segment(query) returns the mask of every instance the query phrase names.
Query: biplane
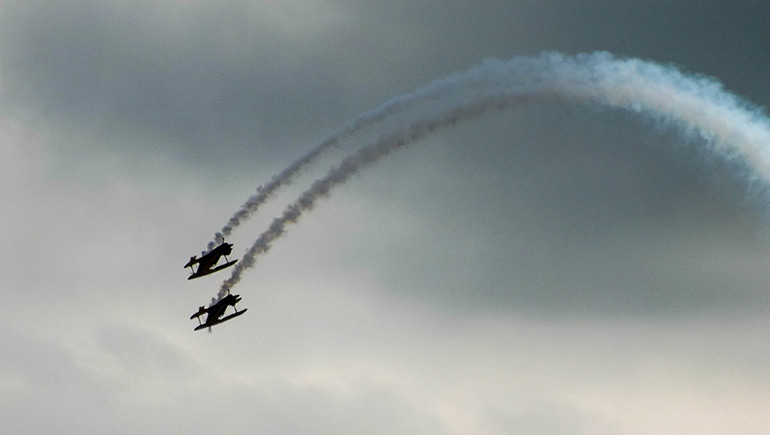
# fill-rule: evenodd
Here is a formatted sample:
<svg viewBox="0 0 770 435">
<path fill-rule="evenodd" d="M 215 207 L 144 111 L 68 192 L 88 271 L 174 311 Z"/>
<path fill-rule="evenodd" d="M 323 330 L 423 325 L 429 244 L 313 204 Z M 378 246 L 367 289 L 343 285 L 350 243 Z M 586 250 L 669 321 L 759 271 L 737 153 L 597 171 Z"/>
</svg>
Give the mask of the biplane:
<svg viewBox="0 0 770 435">
<path fill-rule="evenodd" d="M 232 319 L 245 313 L 248 310 L 245 308 L 239 311 L 236 306 L 237 303 L 241 301 L 240 295 L 231 295 L 228 289 L 227 296 L 221 299 L 207 308 L 200 306 L 198 311 L 189 317 L 192 319 L 197 318 L 199 322 L 199 326 L 194 328 L 194 330 L 199 330 L 205 328 L 209 328 L 209 332 L 212 327 L 216 325 Z M 235 313 L 225 316 L 224 315 L 229 306 L 232 306 L 235 311 Z M 207 314 L 206 320 L 201 322 L 200 317 L 205 314 Z"/>
<path fill-rule="evenodd" d="M 188 280 L 201 277 L 218 271 L 231 266 L 235 264 L 238 260 L 229 261 L 226 256 L 232 253 L 232 245 L 223 241 L 223 243 L 204 255 L 200 258 L 194 255 L 184 267 L 189 267 L 192 271 L 191 275 L 188 278 Z M 217 265 L 221 257 L 224 257 L 226 262 L 220 265 Z M 197 268 L 193 267 L 197 264 Z"/>
</svg>

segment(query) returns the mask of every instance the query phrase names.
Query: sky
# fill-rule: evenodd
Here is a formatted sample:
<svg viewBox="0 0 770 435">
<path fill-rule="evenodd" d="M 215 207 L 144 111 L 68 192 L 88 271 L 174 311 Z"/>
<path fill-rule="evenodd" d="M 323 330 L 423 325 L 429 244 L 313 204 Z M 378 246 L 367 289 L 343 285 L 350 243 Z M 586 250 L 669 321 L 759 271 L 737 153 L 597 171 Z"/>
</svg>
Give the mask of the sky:
<svg viewBox="0 0 770 435">
<path fill-rule="evenodd" d="M 232 269 L 188 282 L 183 266 L 191 255 L 199 254 L 258 188 L 365 113 L 480 65 L 537 58 L 544 52 L 562 53 L 569 60 L 581 53 L 610 52 L 615 59 L 640 58 L 721 87 L 754 115 L 750 125 L 768 126 L 770 5 L 757 1 L 468 1 L 78 0 L 63 2 L 0 0 L 0 223 L 5 314 L 0 320 L 0 416 L 4 433 L 52 434 L 312 433 L 527 434 L 761 434 L 768 428 L 770 400 L 770 196 L 762 169 L 734 150 L 747 143 L 763 153 L 770 144 L 729 131 L 717 144 L 707 134 L 649 115 L 679 101 L 674 93 L 658 92 L 660 106 L 611 103 L 567 86 L 557 98 L 539 98 L 439 125 L 346 178 L 286 229 L 232 287 L 249 313 L 205 332 L 189 316 L 215 296 Z M 290 204 L 349 155 L 465 103 L 456 87 L 440 88 L 418 105 L 357 128 L 305 167 L 226 238 L 239 260 Z"/>
</svg>

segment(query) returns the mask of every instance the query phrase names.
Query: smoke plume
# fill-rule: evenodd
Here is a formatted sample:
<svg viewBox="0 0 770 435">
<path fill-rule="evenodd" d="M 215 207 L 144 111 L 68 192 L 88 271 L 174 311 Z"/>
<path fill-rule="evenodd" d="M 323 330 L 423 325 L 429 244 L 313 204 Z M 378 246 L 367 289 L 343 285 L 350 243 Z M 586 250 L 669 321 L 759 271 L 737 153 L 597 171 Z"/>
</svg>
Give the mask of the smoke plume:
<svg viewBox="0 0 770 435">
<path fill-rule="evenodd" d="M 526 104 L 549 100 L 605 106 L 630 111 L 680 132 L 685 140 L 695 141 L 720 158 L 739 161 L 747 168 L 747 179 L 765 184 L 770 180 L 770 122 L 759 108 L 725 91 L 717 81 L 706 77 L 687 75 L 675 68 L 635 59 L 619 59 L 605 52 L 573 56 L 549 52 L 536 57 L 519 57 L 509 61 L 487 60 L 480 65 L 444 81 L 439 81 L 410 97 L 400 97 L 393 100 L 403 102 L 383 105 L 376 115 L 361 115 L 351 126 L 383 119 L 400 109 L 423 107 L 411 114 L 408 122 L 397 125 L 373 143 L 351 154 L 303 193 L 263 232 L 222 284 L 217 299 L 240 281 L 242 273 L 254 265 L 257 257 L 269 251 L 273 241 L 284 234 L 286 226 L 294 223 L 337 186 L 346 182 L 352 175 L 373 164 L 390 152 L 410 144 L 438 130 L 494 111 L 519 108 Z M 324 148 L 323 143 L 297 162 L 309 162 Z M 350 132 L 357 127 L 345 127 L 339 132 Z"/>
<path fill-rule="evenodd" d="M 296 160 L 265 184 L 258 187 L 255 194 L 249 197 L 244 203 L 229 219 L 219 232 L 215 232 L 214 239 L 208 243 L 207 252 L 222 243 L 226 237 L 230 235 L 234 229 L 249 218 L 282 187 L 290 183 L 303 169 L 314 161 L 326 151 L 337 145 L 343 140 L 370 125 L 374 124 L 395 114 L 425 103 L 442 98 L 456 90 L 468 88 L 474 86 L 475 76 L 464 73 L 437 80 L 416 90 L 412 93 L 397 96 L 377 107 L 360 115 L 336 130 L 307 153 Z"/>
</svg>

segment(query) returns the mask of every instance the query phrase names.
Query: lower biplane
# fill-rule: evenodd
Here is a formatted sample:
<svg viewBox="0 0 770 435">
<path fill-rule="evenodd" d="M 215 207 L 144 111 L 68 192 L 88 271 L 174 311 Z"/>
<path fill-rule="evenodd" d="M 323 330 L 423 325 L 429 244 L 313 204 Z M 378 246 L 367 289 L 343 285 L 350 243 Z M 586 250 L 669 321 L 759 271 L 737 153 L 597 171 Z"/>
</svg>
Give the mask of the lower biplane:
<svg viewBox="0 0 770 435">
<path fill-rule="evenodd" d="M 188 279 L 192 279 L 204 276 L 234 265 L 238 260 L 229 261 L 226 256 L 232 253 L 232 245 L 223 241 L 223 243 L 204 255 L 200 259 L 196 256 L 192 256 L 189 261 L 184 267 L 190 267 L 192 272 Z M 220 265 L 217 265 L 221 257 L 224 257 L 226 262 Z M 194 265 L 198 265 L 196 270 Z"/>
<path fill-rule="evenodd" d="M 231 295 L 228 289 L 228 295 L 206 308 L 203 306 L 199 307 L 199 311 L 190 316 L 190 319 L 198 318 L 199 326 L 194 328 L 194 330 L 199 330 L 208 327 L 210 332 L 211 327 L 232 319 L 245 313 L 248 310 L 245 308 L 239 311 L 236 306 L 237 303 L 241 301 L 240 295 Z M 235 311 L 235 313 L 225 316 L 224 315 L 229 306 L 232 306 Z M 200 318 L 203 314 L 207 314 L 206 320 L 201 322 Z"/>
</svg>

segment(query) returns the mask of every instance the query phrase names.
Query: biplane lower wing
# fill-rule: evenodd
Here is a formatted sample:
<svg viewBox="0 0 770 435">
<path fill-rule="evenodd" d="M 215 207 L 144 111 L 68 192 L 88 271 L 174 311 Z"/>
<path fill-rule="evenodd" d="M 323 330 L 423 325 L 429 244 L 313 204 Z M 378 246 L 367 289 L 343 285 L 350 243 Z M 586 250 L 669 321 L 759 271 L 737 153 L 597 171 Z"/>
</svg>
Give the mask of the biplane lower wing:
<svg viewBox="0 0 770 435">
<path fill-rule="evenodd" d="M 194 328 L 195 331 L 202 329 L 211 327 L 229 320 L 239 316 L 243 314 L 247 311 L 247 307 L 237 312 L 217 320 L 210 323 L 204 323 Z"/>
<path fill-rule="evenodd" d="M 218 271 L 232 266 L 238 262 L 238 259 L 236 259 L 223 264 L 213 268 L 200 273 L 196 272 L 192 274 L 187 279 L 190 280 L 211 274 Z"/>
</svg>

